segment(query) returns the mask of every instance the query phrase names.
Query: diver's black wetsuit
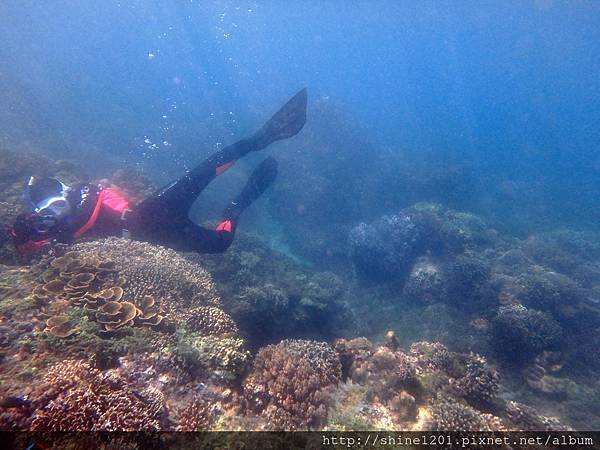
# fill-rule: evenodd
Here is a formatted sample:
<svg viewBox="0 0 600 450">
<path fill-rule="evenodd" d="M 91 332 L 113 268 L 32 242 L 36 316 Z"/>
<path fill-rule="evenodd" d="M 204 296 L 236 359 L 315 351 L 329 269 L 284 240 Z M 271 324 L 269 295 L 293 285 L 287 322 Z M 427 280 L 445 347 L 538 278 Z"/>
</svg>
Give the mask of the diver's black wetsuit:
<svg viewBox="0 0 600 450">
<path fill-rule="evenodd" d="M 265 190 L 275 177 L 277 172 L 277 162 L 272 158 L 267 158 L 255 169 L 242 192 L 224 211 L 222 221 L 214 230 L 201 227 L 188 218 L 190 208 L 203 189 L 219 174 L 226 170 L 237 159 L 254 150 L 259 150 L 251 140 L 243 140 L 214 154 L 179 180 L 167 186 L 134 207 L 130 213 L 125 215 L 125 226 L 131 234 L 131 238 L 157 243 L 184 251 L 192 251 L 204 253 L 216 253 L 225 251 L 232 242 L 240 213 Z"/>
<path fill-rule="evenodd" d="M 250 138 L 241 140 L 215 153 L 180 179 L 168 185 L 129 209 L 115 209 L 114 205 L 127 205 L 126 200 L 117 198 L 112 204 L 104 201 L 99 192 L 89 199 L 90 206 L 73 208 L 81 217 L 75 218 L 77 222 L 97 224 L 106 223 L 105 216 L 110 215 L 112 219 L 117 211 L 122 220 L 114 221 L 114 230 L 105 230 L 95 235 L 120 235 L 125 229 L 133 239 L 146 241 L 170 247 L 177 250 L 210 253 L 222 252 L 228 248 L 233 239 L 240 215 L 246 207 L 259 197 L 274 179 L 277 173 L 277 162 L 269 156 L 254 170 L 243 190 L 224 211 L 222 222 L 213 230 L 200 227 L 188 218 L 189 210 L 201 192 L 214 178 L 227 170 L 236 160 L 250 152 L 263 149 L 275 141 L 288 138 L 298 133 L 305 124 L 307 95 L 304 88 L 293 97 L 256 133 Z M 23 254 L 54 241 L 67 242 L 74 240 L 90 230 L 94 231 L 95 226 L 86 225 L 79 229 L 70 226 L 67 232 L 59 226 L 50 235 L 39 236 L 27 222 L 33 216 L 29 214 L 18 219 L 12 232 L 17 249 L 23 249 Z"/>
</svg>

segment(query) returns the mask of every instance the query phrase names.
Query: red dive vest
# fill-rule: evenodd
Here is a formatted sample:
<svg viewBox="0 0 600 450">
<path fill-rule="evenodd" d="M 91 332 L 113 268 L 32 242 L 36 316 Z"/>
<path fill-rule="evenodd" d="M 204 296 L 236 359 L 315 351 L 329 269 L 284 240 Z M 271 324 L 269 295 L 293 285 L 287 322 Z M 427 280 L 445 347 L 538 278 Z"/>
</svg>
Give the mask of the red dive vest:
<svg viewBox="0 0 600 450">
<path fill-rule="evenodd" d="M 97 201 L 93 211 L 86 223 L 73 234 L 74 238 L 78 239 L 95 225 L 101 210 L 103 206 L 121 214 L 130 208 L 127 200 L 113 189 L 105 188 L 99 193 Z"/>
</svg>

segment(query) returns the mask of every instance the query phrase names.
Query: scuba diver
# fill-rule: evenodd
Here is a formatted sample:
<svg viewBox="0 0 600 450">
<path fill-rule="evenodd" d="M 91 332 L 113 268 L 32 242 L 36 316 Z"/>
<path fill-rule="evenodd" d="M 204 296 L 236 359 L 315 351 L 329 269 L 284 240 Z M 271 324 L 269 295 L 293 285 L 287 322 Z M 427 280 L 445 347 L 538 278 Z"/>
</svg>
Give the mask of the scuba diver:
<svg viewBox="0 0 600 450">
<path fill-rule="evenodd" d="M 214 179 L 232 166 L 236 160 L 250 152 L 262 150 L 274 142 L 292 137 L 302 129 L 306 121 L 307 91 L 303 88 L 285 104 L 266 124 L 250 137 L 239 141 L 216 152 L 181 178 L 169 184 L 135 205 L 130 206 L 128 200 L 116 189 L 96 184 L 83 184 L 71 187 L 56 179 L 31 177 L 25 188 L 25 195 L 30 211 L 18 216 L 11 233 L 17 251 L 22 255 L 30 254 L 48 245 L 56 243 L 70 243 L 81 237 L 123 236 L 170 247 L 176 250 L 205 253 L 222 253 L 231 245 L 241 213 L 265 191 L 277 175 L 277 161 L 270 156 L 260 163 L 250 176 L 244 188 L 223 212 L 221 222 L 213 229 L 205 229 L 188 218 L 190 208 L 204 188 Z"/>
</svg>

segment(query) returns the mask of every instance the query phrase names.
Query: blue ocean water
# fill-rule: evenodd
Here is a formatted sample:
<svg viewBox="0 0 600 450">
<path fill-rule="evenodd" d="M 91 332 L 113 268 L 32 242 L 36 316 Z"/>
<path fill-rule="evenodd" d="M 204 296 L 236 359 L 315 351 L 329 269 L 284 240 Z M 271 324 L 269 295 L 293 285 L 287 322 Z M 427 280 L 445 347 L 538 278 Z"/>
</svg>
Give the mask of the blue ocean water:
<svg viewBox="0 0 600 450">
<path fill-rule="evenodd" d="M 0 53 L 2 93 L 0 122 L 4 145 L 26 141 L 53 154 L 78 154 L 84 147 L 117 161 L 146 162 L 150 168 L 169 167 L 168 179 L 217 146 L 250 132 L 290 94 L 307 85 L 312 101 L 323 98 L 339 103 L 351 118 L 348 127 L 361 127 L 378 146 L 416 158 L 448 159 L 457 164 L 468 163 L 477 181 L 479 197 L 493 196 L 491 207 L 510 213 L 520 201 L 542 208 L 547 220 L 595 226 L 600 216 L 594 204 L 599 192 L 598 101 L 600 11 L 596 2 L 566 2 L 547 0 L 527 2 L 304 2 L 292 5 L 276 2 L 243 2 L 61 1 L 44 4 L 8 0 L 0 4 L 2 20 Z"/>
<path fill-rule="evenodd" d="M 53 160 L 72 160 L 84 168 L 93 180 L 108 177 L 119 168 L 136 168 L 157 187 L 181 176 L 208 155 L 256 131 L 293 93 L 308 88 L 308 123 L 299 135 L 244 158 L 203 193 L 191 216 L 198 222 L 212 222 L 244 184 L 250 171 L 268 154 L 279 160 L 279 175 L 272 188 L 244 214 L 240 229 L 305 268 L 334 274 L 350 287 L 346 300 L 355 314 L 367 321 L 350 334 L 379 338 L 393 328 L 404 347 L 419 339 L 439 339 L 455 351 L 481 351 L 506 370 L 505 399 L 522 396 L 555 414 L 563 394 L 577 402 L 591 397 L 579 415 L 571 403 L 561 417 L 567 423 L 600 429 L 599 388 L 572 384 L 558 388 L 548 379 L 581 373 L 581 379 L 600 372 L 600 357 L 595 355 L 591 375 L 576 364 L 578 343 L 591 342 L 590 355 L 600 342 L 600 243 L 600 2 L 536 0 L 528 1 L 246 1 L 58 0 L 50 2 L 3 0 L 0 4 L 0 150 L 41 153 Z M 523 361 L 503 360 L 497 348 L 521 340 L 529 352 Z M 531 374 L 530 364 L 546 367 L 540 357 L 561 359 L 560 368 L 541 381 Z M 240 264 L 244 276 L 256 269 L 252 248 L 244 246 Z M 294 291 L 292 301 L 323 313 L 323 305 Z M 519 391 L 526 384 L 512 364 L 525 366 L 527 382 L 544 400 Z M 276 299 L 280 288 L 270 279 L 264 282 Z M 332 293 L 336 284 L 323 275 L 321 281 Z M 316 320 L 298 313 L 297 322 Z M 339 337 L 330 329 L 320 337 Z M 514 328 L 536 336 L 517 336 Z M 476 334 L 491 332 L 491 342 Z M 309 279 L 294 272 L 296 282 Z"/>
</svg>

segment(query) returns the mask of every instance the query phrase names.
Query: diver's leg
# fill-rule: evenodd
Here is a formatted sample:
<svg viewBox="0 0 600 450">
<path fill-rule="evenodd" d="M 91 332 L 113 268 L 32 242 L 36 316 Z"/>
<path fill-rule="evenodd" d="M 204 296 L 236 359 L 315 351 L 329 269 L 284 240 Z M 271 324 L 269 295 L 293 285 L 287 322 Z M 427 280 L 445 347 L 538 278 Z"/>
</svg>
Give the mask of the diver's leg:
<svg viewBox="0 0 600 450">
<path fill-rule="evenodd" d="M 172 245 L 175 249 L 182 251 L 205 253 L 222 253 L 230 246 L 233 241 L 235 233 L 235 227 L 229 230 L 221 229 L 210 230 L 199 226 L 190 221 L 181 231 L 177 239 L 178 242 Z"/>
<path fill-rule="evenodd" d="M 237 142 L 215 153 L 180 179 L 166 186 L 151 197 L 148 201 L 160 204 L 162 208 L 168 208 L 172 214 L 181 215 L 186 215 L 199 194 L 214 178 L 224 172 L 233 165 L 235 161 L 249 152 L 261 150 L 276 141 L 292 137 L 300 131 L 306 122 L 306 110 L 307 96 L 306 89 L 302 89 L 293 97 L 277 112 L 271 118 L 262 128 L 251 137 Z"/>
<path fill-rule="evenodd" d="M 269 157 L 262 162 L 253 172 L 244 188 L 225 210 L 223 214 L 223 219 L 213 231 L 199 226 L 188 219 L 178 222 L 171 222 L 169 236 L 162 234 L 154 239 L 162 240 L 164 244 L 182 251 L 191 251 L 203 253 L 216 253 L 223 252 L 232 244 L 240 216 L 245 209 L 265 191 L 275 178 L 277 173 L 277 164 L 275 160 Z"/>
<path fill-rule="evenodd" d="M 277 162 L 273 157 L 268 157 L 259 164 L 252 173 L 243 189 L 227 207 L 224 211 L 222 216 L 223 220 L 217 227 L 217 229 L 224 227 L 234 229 L 237 225 L 239 218 L 243 211 L 259 197 L 275 179 L 277 175 Z"/>
</svg>

